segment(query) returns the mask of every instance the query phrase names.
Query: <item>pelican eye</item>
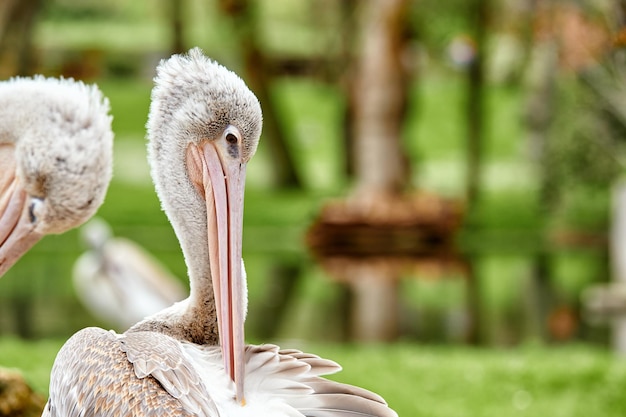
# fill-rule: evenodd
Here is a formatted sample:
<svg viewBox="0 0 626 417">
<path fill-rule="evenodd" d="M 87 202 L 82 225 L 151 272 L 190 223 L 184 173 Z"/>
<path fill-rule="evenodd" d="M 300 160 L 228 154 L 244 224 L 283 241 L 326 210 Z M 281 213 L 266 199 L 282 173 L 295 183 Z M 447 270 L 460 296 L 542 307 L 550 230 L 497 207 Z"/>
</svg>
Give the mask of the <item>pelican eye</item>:
<svg viewBox="0 0 626 417">
<path fill-rule="evenodd" d="M 240 130 L 236 127 L 232 125 L 228 125 L 225 129 L 222 134 L 223 140 L 225 140 L 225 144 L 228 155 L 232 158 L 236 159 L 240 157 L 240 143 L 242 136 Z"/>
<path fill-rule="evenodd" d="M 42 208 L 43 204 L 44 204 L 42 199 L 38 198 L 33 198 L 30 205 L 29 206 L 29 219 L 31 223 L 35 223 L 38 219 L 38 215 Z"/>
<path fill-rule="evenodd" d="M 238 138 L 232 133 L 228 133 L 226 136 L 226 141 L 230 144 L 237 144 L 238 142 Z"/>
</svg>

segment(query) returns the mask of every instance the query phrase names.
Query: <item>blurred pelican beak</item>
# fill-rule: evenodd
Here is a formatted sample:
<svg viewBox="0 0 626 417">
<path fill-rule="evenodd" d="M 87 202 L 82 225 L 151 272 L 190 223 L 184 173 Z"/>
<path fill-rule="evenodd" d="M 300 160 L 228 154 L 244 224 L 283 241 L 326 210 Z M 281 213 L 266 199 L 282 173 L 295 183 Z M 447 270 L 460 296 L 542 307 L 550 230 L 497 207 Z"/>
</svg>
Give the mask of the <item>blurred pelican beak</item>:
<svg viewBox="0 0 626 417">
<path fill-rule="evenodd" d="M 242 269 L 242 230 L 245 175 L 246 164 L 225 154 L 219 141 L 208 141 L 198 146 L 190 144 L 187 153 L 188 168 L 194 184 L 204 196 L 207 210 L 208 239 L 211 274 L 215 297 L 219 334 L 225 369 L 235 384 L 237 401 L 244 406 L 245 402 L 243 393 L 244 377 L 244 330 L 245 308 L 243 296 L 244 288 Z"/>
<path fill-rule="evenodd" d="M 43 234 L 35 231 L 35 224 L 32 218 L 30 200 L 16 177 L 13 169 L 7 169 L 3 166 L 3 170 L 0 174 L 0 277 L 24 254 L 38 241 L 42 238 Z"/>
</svg>

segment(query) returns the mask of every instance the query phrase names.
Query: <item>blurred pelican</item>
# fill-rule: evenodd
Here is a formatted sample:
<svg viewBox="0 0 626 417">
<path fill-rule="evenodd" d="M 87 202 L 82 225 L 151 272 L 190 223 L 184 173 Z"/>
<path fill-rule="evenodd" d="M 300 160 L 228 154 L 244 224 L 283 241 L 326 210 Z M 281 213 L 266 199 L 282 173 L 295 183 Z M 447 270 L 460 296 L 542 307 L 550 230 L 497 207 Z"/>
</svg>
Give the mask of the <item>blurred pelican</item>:
<svg viewBox="0 0 626 417">
<path fill-rule="evenodd" d="M 109 104 L 98 89 L 70 79 L 55 79 L 38 76 L 33 78 L 16 78 L 0 83 L 0 277 L 4 274 L 18 259 L 46 234 L 62 233 L 83 223 L 93 215 L 102 203 L 112 174 L 112 145 L 111 118 L 108 114 Z"/>
<path fill-rule="evenodd" d="M 110 226 L 101 218 L 93 218 L 81 228 L 81 237 L 90 249 L 80 256 L 74 265 L 73 274 L 74 287 L 78 297 L 86 309 L 99 319 L 119 329 L 126 330 L 132 325 L 148 316 L 166 308 L 185 297 L 186 292 L 179 280 L 174 276 L 155 258 L 131 240 L 113 236 Z"/>
<path fill-rule="evenodd" d="M 43 416 L 192 416 L 320 416 L 368 416 L 397 417 L 379 396 L 363 389 L 327 380 L 319 376 L 340 370 L 334 362 L 295 350 L 281 350 L 275 345 L 244 346 L 243 324 L 247 306 L 246 281 L 241 259 L 244 178 L 246 164 L 254 153 L 260 136 L 262 120 L 260 107 L 256 98 L 239 77 L 194 49 L 187 55 L 173 57 L 158 66 L 148 124 L 149 152 L 152 174 L 161 203 L 179 239 L 188 269 L 191 293 L 188 298 L 138 323 L 122 335 L 90 327 L 75 334 L 58 353 L 51 375 L 50 394 Z"/>
</svg>

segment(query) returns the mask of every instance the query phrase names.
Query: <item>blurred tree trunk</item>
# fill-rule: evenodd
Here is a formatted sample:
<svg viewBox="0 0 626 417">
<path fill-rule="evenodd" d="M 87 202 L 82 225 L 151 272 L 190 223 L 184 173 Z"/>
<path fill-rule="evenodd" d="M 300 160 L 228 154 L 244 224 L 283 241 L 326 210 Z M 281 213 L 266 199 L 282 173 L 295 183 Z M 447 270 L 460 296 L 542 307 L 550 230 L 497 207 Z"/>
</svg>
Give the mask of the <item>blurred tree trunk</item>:
<svg viewBox="0 0 626 417">
<path fill-rule="evenodd" d="M 611 280 L 615 286 L 611 291 L 613 296 L 624 293 L 615 288 L 623 288 L 626 283 L 626 254 L 624 250 L 624 243 L 626 243 L 626 182 L 624 180 L 616 182 L 612 190 L 612 197 L 611 218 L 612 226 L 610 232 L 610 248 L 609 256 L 611 259 Z M 611 317 L 612 343 L 612 349 L 621 356 L 626 356 L 626 314 L 615 314 Z M 624 305 L 624 299 L 620 299 L 617 305 Z"/>
<path fill-rule="evenodd" d="M 168 17 L 170 20 L 170 24 L 172 32 L 171 54 L 179 54 L 186 51 L 183 28 L 184 24 L 183 18 L 184 8 L 183 0 L 169 0 L 169 10 Z"/>
<path fill-rule="evenodd" d="M 354 164 L 355 182 L 354 198 L 370 200 L 370 195 L 377 199 L 380 195 L 399 194 L 407 187 L 409 175 L 409 164 L 401 143 L 401 133 L 408 100 L 408 90 L 410 78 L 403 63 L 404 52 L 406 47 L 407 19 L 409 2 L 405 0 L 377 0 L 363 5 L 364 19 L 362 31 L 362 44 L 354 76 L 353 103 Z"/>
<path fill-rule="evenodd" d="M 385 208 L 387 197 L 395 195 L 400 195 L 408 185 L 409 164 L 401 143 L 401 133 L 408 100 L 408 90 L 410 78 L 402 61 L 406 45 L 408 0 L 373 0 L 363 4 L 362 43 L 355 67 L 351 101 L 353 118 L 350 132 L 353 136 L 352 151 L 355 187 L 350 198 L 354 204 L 368 207 L 372 211 L 377 211 L 379 207 Z M 399 284 L 394 272 L 385 268 L 374 268 L 365 264 L 353 266 L 347 273 L 359 278 L 351 280 L 351 289 L 353 293 L 352 332 L 355 339 L 363 341 L 392 340 L 397 336 L 398 292 Z"/>
<path fill-rule="evenodd" d="M 484 69 L 486 45 L 486 33 L 488 24 L 489 0 L 472 0 L 470 4 L 470 16 L 472 23 L 473 38 L 475 42 L 476 53 L 468 68 L 468 84 L 466 108 L 467 138 L 467 161 L 466 198 L 468 207 L 473 208 L 480 196 L 480 190 L 482 167 L 482 156 L 484 144 L 484 120 Z"/>
<path fill-rule="evenodd" d="M 343 126 L 343 137 L 345 145 L 344 164 L 344 171 L 347 179 L 354 179 L 354 161 L 352 155 L 354 155 L 354 134 L 353 130 L 354 116 L 354 105 L 353 80 L 355 68 L 354 51 L 358 24 L 357 13 L 357 8 L 358 2 L 355 0 L 340 0 L 341 26 L 340 40 L 341 44 L 339 62 L 342 67 L 340 70 L 340 83 L 346 102 L 344 109 Z"/>
<path fill-rule="evenodd" d="M 220 0 L 219 5 L 222 11 L 233 19 L 235 28 L 241 47 L 245 68 L 246 80 L 259 99 L 263 110 L 264 121 L 263 126 L 265 142 L 270 150 L 275 171 L 277 185 L 281 187 L 294 188 L 301 188 L 302 184 L 298 176 L 294 160 L 291 156 L 287 144 L 287 139 L 284 129 L 281 124 L 277 108 L 270 92 L 271 78 L 267 59 L 261 50 L 257 42 L 258 37 L 257 20 L 248 0 Z"/>
<path fill-rule="evenodd" d="M 42 6 L 42 0 L 2 0 L 0 3 L 0 60 L 3 64 L 2 76 L 21 75 L 32 75 L 35 69 L 34 55 L 33 51 L 32 38 L 36 17 Z"/>
<path fill-rule="evenodd" d="M 11 300 L 11 305 L 13 310 L 15 322 L 15 330 L 20 338 L 25 339 L 31 339 L 34 337 L 33 322 L 33 309 L 34 299 L 29 295 L 15 295 Z"/>
<path fill-rule="evenodd" d="M 535 38 L 537 11 L 541 0 L 519 0 L 520 5 L 515 16 L 519 33 L 519 39 L 521 43 L 521 50 L 522 56 L 519 67 L 515 70 L 515 76 L 512 84 L 522 84 L 524 75 L 526 74 L 531 61 Z"/>
<path fill-rule="evenodd" d="M 556 97 L 556 75 L 558 71 L 558 44 L 552 33 L 548 33 L 535 41 L 530 53 L 526 86 L 528 94 L 525 114 L 526 140 L 530 150 L 530 155 L 538 167 L 539 173 L 539 215 L 543 219 L 548 219 L 555 209 L 558 184 L 553 180 L 558 177 L 553 173 L 547 150 L 550 131 L 555 115 Z M 531 274 L 529 303 L 526 304 L 527 314 L 530 318 L 528 329 L 531 337 L 546 340 L 548 336 L 546 324 L 548 320 L 550 306 L 554 297 L 551 279 L 550 256 L 543 241 L 541 246 L 534 256 Z M 548 19 L 552 20 L 552 11 L 547 10 Z M 549 7 L 551 1 L 547 1 L 543 4 Z M 547 225 L 541 224 L 545 232 Z"/>
<path fill-rule="evenodd" d="M 465 204 L 470 212 L 475 208 L 480 196 L 484 140 L 484 123 L 485 119 L 484 104 L 484 70 L 486 43 L 486 33 L 489 20 L 488 12 L 489 0 L 470 0 L 469 7 L 470 25 L 474 42 L 475 54 L 467 69 L 467 92 L 465 105 L 466 137 L 466 165 Z M 479 275 L 474 265 L 476 254 L 468 254 L 467 267 L 467 291 L 468 313 L 471 319 L 468 337 L 468 341 L 473 344 L 480 344 L 484 337 L 484 329 L 488 327 L 488 317 L 482 313 L 481 294 L 482 289 Z M 474 225 L 469 224 L 468 230 Z"/>
</svg>

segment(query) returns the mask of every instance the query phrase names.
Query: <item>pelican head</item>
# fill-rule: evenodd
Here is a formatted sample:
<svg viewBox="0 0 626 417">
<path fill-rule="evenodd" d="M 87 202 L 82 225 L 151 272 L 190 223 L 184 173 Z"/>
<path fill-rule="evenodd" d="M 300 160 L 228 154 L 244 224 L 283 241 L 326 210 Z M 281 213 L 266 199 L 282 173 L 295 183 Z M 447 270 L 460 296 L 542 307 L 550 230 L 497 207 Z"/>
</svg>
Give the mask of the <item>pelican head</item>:
<svg viewBox="0 0 626 417">
<path fill-rule="evenodd" d="M 102 203 L 112 174 L 112 135 L 108 101 L 97 88 L 69 79 L 38 78 L 17 78 L 0 83 L 0 276 L 44 235 L 54 233 L 58 234 L 80 225 L 92 216 Z"/>
<path fill-rule="evenodd" d="M 157 69 L 148 124 L 149 154 L 152 176 L 163 207 L 169 218 L 181 244 L 189 272 L 191 293 L 189 298 L 207 299 L 206 291 L 213 291 L 209 298 L 214 302 L 207 309 L 213 308 L 216 315 L 225 368 L 235 383 L 238 398 L 242 399 L 243 385 L 243 324 L 245 312 L 245 280 L 242 269 L 241 254 L 244 185 L 246 164 L 255 152 L 261 132 L 262 116 L 258 100 L 237 75 L 206 57 L 196 47 L 186 55 L 176 55 L 161 63 Z"/>
</svg>

